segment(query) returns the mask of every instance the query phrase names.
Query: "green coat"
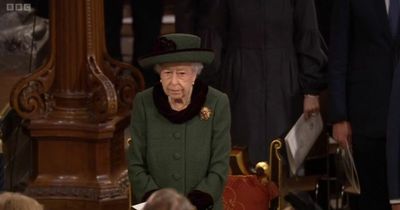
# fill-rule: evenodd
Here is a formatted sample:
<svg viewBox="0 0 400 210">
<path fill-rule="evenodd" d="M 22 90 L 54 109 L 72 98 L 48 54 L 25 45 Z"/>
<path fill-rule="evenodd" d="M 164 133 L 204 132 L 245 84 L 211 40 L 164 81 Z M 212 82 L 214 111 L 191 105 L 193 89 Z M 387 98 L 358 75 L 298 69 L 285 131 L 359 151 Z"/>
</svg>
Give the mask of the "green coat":
<svg viewBox="0 0 400 210">
<path fill-rule="evenodd" d="M 202 120 L 199 115 L 184 123 L 180 124 L 172 123 L 158 112 L 153 100 L 153 87 L 135 95 L 131 121 L 131 136 L 133 141 L 128 150 L 128 166 L 129 178 L 132 185 L 136 201 L 140 201 L 145 193 L 151 190 L 163 188 L 173 188 L 185 195 L 194 190 L 199 190 L 210 194 L 214 200 L 214 209 L 218 210 L 223 209 L 221 199 L 229 168 L 230 138 L 230 114 L 228 96 L 213 88 L 209 87 L 206 100 L 204 105 L 212 110 L 212 116 L 207 120 Z"/>
</svg>

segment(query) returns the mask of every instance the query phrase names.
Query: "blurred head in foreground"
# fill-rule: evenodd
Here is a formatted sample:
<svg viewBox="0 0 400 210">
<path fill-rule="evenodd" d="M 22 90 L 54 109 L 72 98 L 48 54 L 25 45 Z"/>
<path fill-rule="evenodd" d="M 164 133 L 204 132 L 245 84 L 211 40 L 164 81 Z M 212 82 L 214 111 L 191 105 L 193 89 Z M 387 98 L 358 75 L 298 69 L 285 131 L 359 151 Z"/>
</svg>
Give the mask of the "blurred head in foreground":
<svg viewBox="0 0 400 210">
<path fill-rule="evenodd" d="M 40 204 L 34 199 L 19 193 L 18 193 L 5 192 L 0 194 L 0 210 L 43 210 L 43 206 Z"/>
<path fill-rule="evenodd" d="M 166 189 L 162 189 L 155 192 L 150 196 L 143 210 L 196 210 L 196 208 L 191 204 L 187 198 L 183 196 L 178 193 L 173 189 L 168 188 Z"/>
</svg>

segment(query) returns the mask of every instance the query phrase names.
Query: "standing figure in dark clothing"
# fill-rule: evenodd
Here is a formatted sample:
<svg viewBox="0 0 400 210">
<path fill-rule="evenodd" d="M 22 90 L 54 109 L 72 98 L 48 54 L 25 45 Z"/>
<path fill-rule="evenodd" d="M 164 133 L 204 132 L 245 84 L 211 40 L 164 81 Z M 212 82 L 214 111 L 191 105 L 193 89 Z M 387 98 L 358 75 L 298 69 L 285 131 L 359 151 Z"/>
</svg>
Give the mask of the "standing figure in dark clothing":
<svg viewBox="0 0 400 210">
<path fill-rule="evenodd" d="M 400 66 L 397 59 L 397 66 L 394 73 L 392 89 L 388 119 L 387 140 L 387 147 L 388 175 L 389 196 L 391 205 L 392 205 L 392 210 L 400 210 Z"/>
<path fill-rule="evenodd" d="M 131 11 L 133 20 L 132 27 L 134 39 L 133 48 L 133 54 L 132 63 L 140 70 L 144 77 L 146 87 L 150 87 L 159 81 L 159 77 L 154 71 L 141 68 L 137 61 L 139 57 L 149 54 L 153 49 L 156 41 L 160 34 L 163 12 L 163 0 L 130 0 Z M 104 0 L 105 22 L 105 29 L 107 44 L 107 48 L 110 55 L 115 59 L 122 60 L 121 49 L 121 31 L 124 0 Z"/>
<path fill-rule="evenodd" d="M 331 119 L 333 126 L 333 136 L 341 146 L 351 145 L 360 183 L 361 194 L 350 199 L 351 210 L 386 210 L 390 209 L 388 193 L 386 167 L 386 138 L 388 109 L 396 51 L 395 44 L 397 30 L 390 27 L 390 17 L 389 0 L 335 0 L 333 5 L 329 55 L 329 80 Z M 397 15 L 400 13 L 397 8 Z"/>
<path fill-rule="evenodd" d="M 133 57 L 132 61 L 134 65 L 140 69 L 144 77 L 146 87 L 150 87 L 157 83 L 160 79 L 158 75 L 152 70 L 146 69 L 141 68 L 137 62 L 138 58 L 142 56 L 147 55 L 153 50 L 155 43 L 160 34 L 163 12 L 163 0 L 131 0 L 132 13 L 133 17 L 134 44 L 133 49 L 134 47 Z"/>
<path fill-rule="evenodd" d="M 176 16 L 175 28 L 177 33 L 185 33 L 194 34 L 202 38 L 202 47 L 206 48 L 213 49 L 215 53 L 215 58 L 212 64 L 206 67 L 204 72 L 199 77 L 202 81 L 211 86 L 216 88 L 220 88 L 220 71 L 219 71 L 221 59 L 222 42 L 217 29 L 218 23 L 218 4 L 219 0 L 178 0 L 175 4 L 175 18 Z"/>
<path fill-rule="evenodd" d="M 387 151 L 387 165 L 389 193 L 389 197 L 392 208 L 392 210 L 400 210 L 400 62 L 400 25 L 399 27 L 400 19 L 400 2 L 393 0 L 386 0 L 388 5 L 389 24 L 391 29 L 394 43 L 393 45 L 394 53 L 394 70 L 388 115 L 387 138 L 387 143 L 386 147 Z"/>
<path fill-rule="evenodd" d="M 222 81 L 221 90 L 226 92 L 230 96 L 232 116 L 232 145 L 248 146 L 250 162 L 254 164 L 262 160 L 266 160 L 268 156 L 268 148 L 271 141 L 279 137 L 283 137 L 303 112 L 309 117 L 313 113 L 319 112 L 319 93 L 324 83 L 321 68 L 325 62 L 326 58 L 320 47 L 320 35 L 317 24 L 314 0 L 278 0 L 256 1 L 222 0 L 218 14 L 223 16 L 221 23 L 226 27 L 222 29 L 224 44 L 224 53 L 221 67 Z"/>
<path fill-rule="evenodd" d="M 122 61 L 121 44 L 121 34 L 122 22 L 123 10 L 124 0 L 104 0 L 104 11 L 105 31 L 105 35 L 108 54 L 115 59 Z"/>
<path fill-rule="evenodd" d="M 331 13 L 333 2 L 335 0 L 314 0 L 316 8 L 318 24 L 321 34 L 324 39 L 325 43 L 329 46 L 329 42 L 330 38 L 329 39 L 330 31 L 330 27 Z"/>
</svg>

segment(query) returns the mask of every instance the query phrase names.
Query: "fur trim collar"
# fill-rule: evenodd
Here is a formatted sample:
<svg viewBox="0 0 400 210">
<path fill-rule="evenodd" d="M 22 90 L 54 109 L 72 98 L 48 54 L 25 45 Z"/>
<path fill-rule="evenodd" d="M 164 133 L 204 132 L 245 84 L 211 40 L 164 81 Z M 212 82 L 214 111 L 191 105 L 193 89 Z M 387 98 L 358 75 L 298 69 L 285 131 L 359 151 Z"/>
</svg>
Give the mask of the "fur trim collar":
<svg viewBox="0 0 400 210">
<path fill-rule="evenodd" d="M 200 113 L 200 111 L 203 106 L 205 102 L 208 91 L 208 86 L 204 84 L 200 81 L 196 79 L 193 89 L 191 97 L 191 101 L 189 105 L 184 109 L 180 111 L 176 111 L 171 108 L 168 100 L 168 96 L 164 92 L 161 83 L 157 83 L 154 87 L 153 92 L 153 99 L 158 110 L 160 114 L 167 118 L 170 122 L 178 124 L 184 123 L 188 121 Z"/>
</svg>

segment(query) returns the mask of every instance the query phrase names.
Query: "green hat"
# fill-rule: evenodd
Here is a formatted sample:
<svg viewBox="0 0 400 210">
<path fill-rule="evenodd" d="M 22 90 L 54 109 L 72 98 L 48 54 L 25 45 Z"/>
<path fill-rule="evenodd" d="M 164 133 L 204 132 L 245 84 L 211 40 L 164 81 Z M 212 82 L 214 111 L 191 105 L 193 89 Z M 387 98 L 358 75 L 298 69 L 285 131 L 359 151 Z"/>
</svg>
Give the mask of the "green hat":
<svg viewBox="0 0 400 210">
<path fill-rule="evenodd" d="M 162 36 L 158 38 L 156 43 L 155 48 L 151 54 L 139 58 L 138 62 L 142 68 L 151 68 L 158 64 L 176 62 L 199 62 L 205 64 L 209 64 L 213 61 L 214 57 L 214 52 L 210 49 L 200 48 L 201 44 L 201 38 L 191 34 L 176 33 L 172 34 L 167 34 Z"/>
</svg>

